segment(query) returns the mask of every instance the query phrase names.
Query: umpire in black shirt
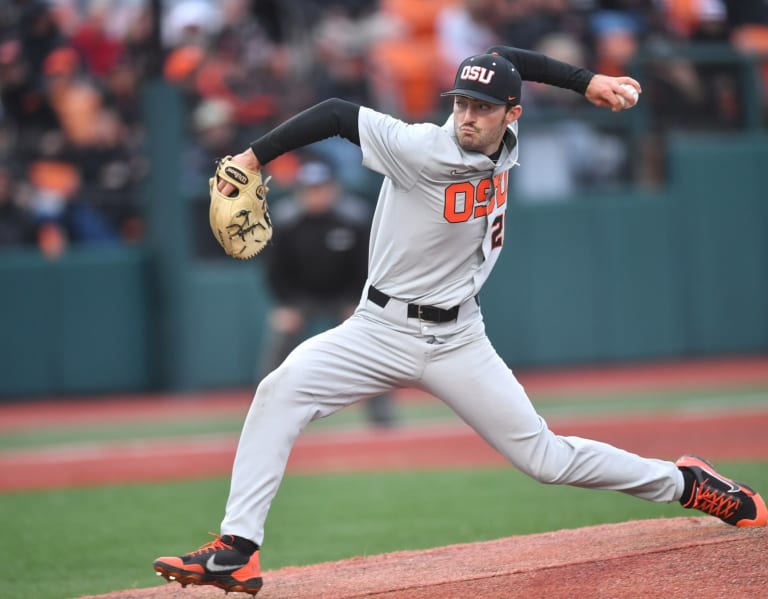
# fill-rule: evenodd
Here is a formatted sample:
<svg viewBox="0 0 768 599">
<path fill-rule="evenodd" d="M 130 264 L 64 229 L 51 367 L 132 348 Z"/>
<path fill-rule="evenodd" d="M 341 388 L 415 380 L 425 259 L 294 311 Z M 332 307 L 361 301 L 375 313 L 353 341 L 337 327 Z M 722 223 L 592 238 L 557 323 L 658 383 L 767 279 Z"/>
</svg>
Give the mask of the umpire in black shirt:
<svg viewBox="0 0 768 599">
<path fill-rule="evenodd" d="M 261 367 L 262 376 L 275 369 L 299 343 L 319 329 L 334 326 L 351 315 L 358 303 L 367 274 L 368 244 L 372 209 L 364 200 L 344 193 L 331 166 L 325 161 L 312 158 L 303 163 L 298 172 L 295 193 L 276 202 L 270 211 L 274 226 L 273 249 L 265 253 L 267 261 L 267 280 L 274 299 L 274 306 L 269 315 L 267 342 Z M 394 421 L 392 402 L 388 395 L 370 399 L 365 405 L 368 421 L 377 426 L 390 426 Z"/>
</svg>

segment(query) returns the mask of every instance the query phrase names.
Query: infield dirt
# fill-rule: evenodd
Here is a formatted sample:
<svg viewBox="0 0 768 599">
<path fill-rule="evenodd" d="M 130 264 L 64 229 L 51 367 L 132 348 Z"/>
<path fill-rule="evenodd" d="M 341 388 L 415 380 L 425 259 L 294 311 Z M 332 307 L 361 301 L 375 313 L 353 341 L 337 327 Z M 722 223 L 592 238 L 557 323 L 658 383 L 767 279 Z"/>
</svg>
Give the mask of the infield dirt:
<svg viewBox="0 0 768 599">
<path fill-rule="evenodd" d="M 507 538 L 488 542 L 447 546 L 424 551 L 405 551 L 301 567 L 289 567 L 265 573 L 265 585 L 257 599 L 455 599 L 471 597 L 486 599 L 537 598 L 560 599 L 585 598 L 654 598 L 741 599 L 765 597 L 768 592 L 768 572 L 761 557 L 768 554 L 768 529 L 735 529 L 711 517 L 645 520 Z M 172 582 L 158 587 L 99 595 L 97 599 L 177 599 L 222 598 L 222 590 L 208 587 L 181 587 Z"/>
</svg>

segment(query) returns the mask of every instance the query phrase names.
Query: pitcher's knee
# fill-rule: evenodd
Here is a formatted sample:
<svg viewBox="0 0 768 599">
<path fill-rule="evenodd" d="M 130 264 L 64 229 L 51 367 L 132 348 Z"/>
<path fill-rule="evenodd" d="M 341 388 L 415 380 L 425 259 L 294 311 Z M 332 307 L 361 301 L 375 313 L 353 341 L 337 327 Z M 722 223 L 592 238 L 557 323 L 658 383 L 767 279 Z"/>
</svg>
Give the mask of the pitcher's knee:
<svg viewBox="0 0 768 599">
<path fill-rule="evenodd" d="M 300 381 L 300 377 L 294 368 L 283 364 L 263 378 L 257 387 L 254 399 L 262 404 L 271 398 L 282 397 L 294 397 Z"/>
<path fill-rule="evenodd" d="M 535 468 L 529 468 L 525 473 L 538 482 L 549 485 L 563 484 L 563 469 L 552 464 L 537 464 Z"/>
<path fill-rule="evenodd" d="M 554 436 L 552 439 L 553 443 L 548 444 L 545 450 L 534 452 L 534 458 L 529 460 L 522 469 L 529 476 L 539 482 L 549 485 L 568 484 L 572 468 L 577 457 L 578 450 L 564 438 Z"/>
</svg>

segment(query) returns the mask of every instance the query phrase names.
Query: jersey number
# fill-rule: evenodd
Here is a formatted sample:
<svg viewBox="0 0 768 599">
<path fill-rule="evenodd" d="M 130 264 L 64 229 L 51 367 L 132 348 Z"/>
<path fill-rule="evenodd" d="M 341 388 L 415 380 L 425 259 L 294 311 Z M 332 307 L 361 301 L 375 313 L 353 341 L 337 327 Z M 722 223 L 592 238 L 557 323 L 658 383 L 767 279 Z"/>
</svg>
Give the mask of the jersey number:
<svg viewBox="0 0 768 599">
<path fill-rule="evenodd" d="M 499 214 L 494 220 L 492 225 L 491 238 L 491 248 L 494 249 L 502 247 L 503 243 L 504 215 L 505 214 Z"/>
</svg>

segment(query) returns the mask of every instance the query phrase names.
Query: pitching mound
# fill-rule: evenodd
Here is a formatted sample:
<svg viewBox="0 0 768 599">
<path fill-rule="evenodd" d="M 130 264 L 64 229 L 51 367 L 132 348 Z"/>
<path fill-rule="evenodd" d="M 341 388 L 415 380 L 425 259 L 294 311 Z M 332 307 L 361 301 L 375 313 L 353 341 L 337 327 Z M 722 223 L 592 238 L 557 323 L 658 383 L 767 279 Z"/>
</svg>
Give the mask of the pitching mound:
<svg viewBox="0 0 768 599">
<path fill-rule="evenodd" d="M 473 597 L 481 599 L 507 599 L 514 597 L 572 598 L 577 597 L 655 597 L 674 598 L 759 597 L 768 594 L 768 571 L 763 564 L 768 551 L 768 529 L 735 529 L 712 517 L 646 520 L 509 538 L 481 543 L 455 545 L 422 551 L 406 551 L 301 567 L 289 567 L 265 573 L 265 585 L 257 599 L 342 599 L 368 597 L 399 599 L 447 599 Z M 208 587 L 188 587 L 182 590 L 178 584 L 164 584 L 158 587 L 100 595 L 97 599 L 167 599 L 224 598 L 223 591 Z"/>
</svg>

